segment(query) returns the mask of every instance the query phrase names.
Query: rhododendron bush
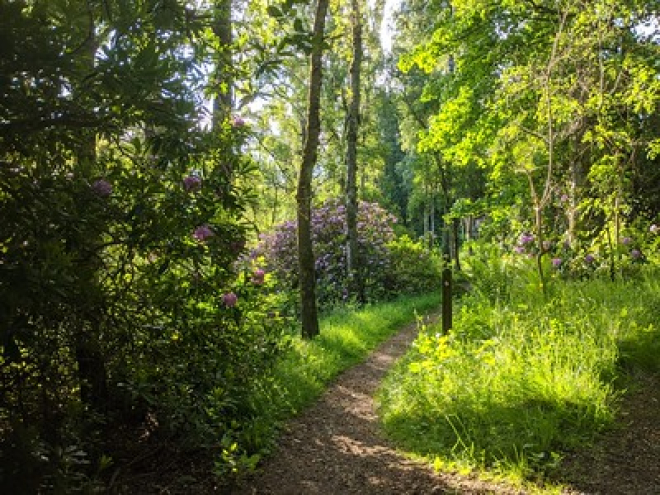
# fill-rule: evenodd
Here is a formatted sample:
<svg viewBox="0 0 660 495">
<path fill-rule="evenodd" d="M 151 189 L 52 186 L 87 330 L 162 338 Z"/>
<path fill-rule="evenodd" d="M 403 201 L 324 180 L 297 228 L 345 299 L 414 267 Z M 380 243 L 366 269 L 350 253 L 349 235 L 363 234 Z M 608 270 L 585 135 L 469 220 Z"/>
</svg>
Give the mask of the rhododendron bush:
<svg viewBox="0 0 660 495">
<path fill-rule="evenodd" d="M 243 273 L 236 261 L 244 250 L 246 227 L 241 220 L 244 192 L 237 188 L 223 166 L 229 161 L 234 178 L 247 173 L 249 164 L 225 151 L 218 160 L 213 148 L 224 144 L 201 136 L 195 160 L 184 157 L 159 164 L 134 149 L 130 160 L 113 157 L 111 151 L 101 151 L 102 177 L 90 177 L 76 167 L 60 166 L 36 167 L 26 158 L 0 170 L 2 188 L 0 240 L 0 328 L 4 349 L 0 374 L 4 400 L 0 421 L 19 431 L 29 423 L 35 446 L 45 439 L 62 439 L 63 432 L 85 453 L 90 448 L 77 425 L 93 426 L 97 421 L 108 424 L 128 414 L 137 427 L 147 417 L 158 423 L 154 436 L 181 437 L 194 444 L 219 442 L 227 434 L 240 440 L 250 380 L 257 380 L 265 373 L 276 354 L 281 329 L 276 320 L 265 318 L 269 308 L 263 290 L 263 273 Z M 241 138 L 227 133 L 226 142 Z"/>
<path fill-rule="evenodd" d="M 8 60 L 20 44 L 28 55 L 0 81 L 0 93 L 9 95 L 2 104 L 0 151 L 0 443 L 0 490 L 29 481 L 35 485 L 21 493 L 90 493 L 96 491 L 82 485 L 86 475 L 97 475 L 101 461 L 115 456 L 109 440 L 119 435 L 118 444 L 137 445 L 147 438 L 156 443 L 165 439 L 178 448 L 220 447 L 223 441 L 235 445 L 221 462 L 234 465 L 256 437 L 247 433 L 253 413 L 247 398 L 251 387 L 267 374 L 278 352 L 280 324 L 270 317 L 260 277 L 243 272 L 236 263 L 245 248 L 247 226 L 243 219 L 253 165 L 241 151 L 250 131 L 247 125 L 229 117 L 217 120 L 212 130 L 202 128 L 197 81 L 190 61 L 180 53 L 195 25 L 178 31 L 170 24 L 160 26 L 162 8 L 144 9 L 141 3 L 129 3 L 97 31 L 119 35 L 96 40 L 103 48 L 91 65 L 67 57 L 85 53 L 95 26 L 72 30 L 68 18 L 51 15 L 52 2 L 24 8 L 20 2 L 0 16 L 0 24 L 14 26 L 7 33 Z M 66 9 L 82 9 L 74 19 L 93 21 L 92 5 L 72 1 Z M 145 39 L 161 40 L 157 48 Z"/>
<path fill-rule="evenodd" d="M 358 210 L 358 275 L 363 281 L 364 299 L 369 302 L 386 299 L 402 293 L 417 293 L 439 286 L 439 260 L 416 243 L 407 239 L 397 240 L 393 228 L 397 219 L 376 203 L 360 202 Z M 321 306 L 328 307 L 355 297 L 349 293 L 346 260 L 346 213 L 344 205 L 339 200 L 330 200 L 312 210 L 312 233 L 317 283 L 317 296 Z M 297 224 L 293 221 L 287 221 L 276 227 L 272 233 L 262 234 L 260 244 L 252 254 L 256 258 L 262 258 L 268 271 L 275 275 L 279 289 L 287 291 L 296 289 L 298 281 L 297 238 Z"/>
</svg>

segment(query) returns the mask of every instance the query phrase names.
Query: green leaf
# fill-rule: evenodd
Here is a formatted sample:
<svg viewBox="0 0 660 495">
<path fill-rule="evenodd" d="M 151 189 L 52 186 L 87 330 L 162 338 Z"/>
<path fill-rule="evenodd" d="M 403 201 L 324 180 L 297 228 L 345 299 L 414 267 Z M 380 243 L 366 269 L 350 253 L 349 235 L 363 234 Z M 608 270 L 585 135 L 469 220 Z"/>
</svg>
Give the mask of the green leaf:
<svg viewBox="0 0 660 495">
<path fill-rule="evenodd" d="M 267 8 L 267 12 L 270 16 L 275 18 L 277 19 L 281 19 L 284 15 L 281 9 L 277 6 L 273 5 L 269 5 Z"/>
</svg>

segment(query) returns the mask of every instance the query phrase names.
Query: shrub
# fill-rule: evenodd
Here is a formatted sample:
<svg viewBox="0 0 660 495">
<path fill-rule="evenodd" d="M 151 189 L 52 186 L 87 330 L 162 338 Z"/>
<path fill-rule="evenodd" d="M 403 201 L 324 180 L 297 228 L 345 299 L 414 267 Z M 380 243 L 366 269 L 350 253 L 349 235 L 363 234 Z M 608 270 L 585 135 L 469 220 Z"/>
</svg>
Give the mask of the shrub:
<svg viewBox="0 0 660 495">
<path fill-rule="evenodd" d="M 370 302 L 389 298 L 401 292 L 418 293 L 434 286 L 439 280 L 438 260 L 424 249 L 421 244 L 412 242 L 407 236 L 396 240 L 392 226 L 396 218 L 375 203 L 360 202 L 358 212 L 358 243 L 359 255 L 358 273 L 364 284 L 364 299 Z M 320 305 L 326 308 L 338 303 L 346 302 L 349 296 L 346 262 L 346 208 L 337 200 L 330 200 L 312 211 L 312 237 L 316 261 L 317 293 Z M 297 238 L 297 222 L 289 221 L 276 227 L 273 233 L 261 236 L 261 242 L 253 254 L 256 258 L 262 257 L 268 270 L 277 277 L 280 290 L 297 290 L 298 279 Z"/>
<path fill-rule="evenodd" d="M 409 294 L 429 292 L 437 290 L 440 285 L 441 275 L 441 260 L 438 254 L 428 251 L 422 243 L 413 241 L 409 236 L 404 235 L 388 243 L 387 248 L 389 252 L 390 266 L 389 276 L 386 284 L 391 293 L 404 293 Z"/>
</svg>

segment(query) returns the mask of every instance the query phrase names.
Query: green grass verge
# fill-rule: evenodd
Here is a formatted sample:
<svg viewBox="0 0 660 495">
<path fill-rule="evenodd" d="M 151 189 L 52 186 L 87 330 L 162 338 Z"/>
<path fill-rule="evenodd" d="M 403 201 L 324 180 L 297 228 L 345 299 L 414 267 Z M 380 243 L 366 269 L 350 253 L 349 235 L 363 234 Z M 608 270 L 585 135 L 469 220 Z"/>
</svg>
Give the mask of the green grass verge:
<svg viewBox="0 0 660 495">
<path fill-rule="evenodd" d="M 403 297 L 391 302 L 375 304 L 356 311 L 348 309 L 338 310 L 320 319 L 321 334 L 313 340 L 305 340 L 296 335 L 291 337 L 289 349 L 277 365 L 273 377 L 258 384 L 254 398 L 254 409 L 258 412 L 253 422 L 251 436 L 252 450 L 265 450 L 271 443 L 276 425 L 292 417 L 314 401 L 340 372 L 364 360 L 372 349 L 400 330 L 402 326 L 415 320 L 416 315 L 427 314 L 439 305 L 439 294 Z"/>
<path fill-rule="evenodd" d="M 406 357 L 395 366 L 378 393 L 377 402 L 386 431 L 404 450 L 433 462 L 437 469 L 473 471 L 522 483 L 540 480 L 557 465 L 564 450 L 589 443 L 596 433 L 613 424 L 624 378 L 639 371 L 660 372 L 660 273 L 648 270 L 635 279 L 613 283 L 606 280 L 576 281 L 552 280 L 551 294 L 547 300 L 520 289 L 515 273 L 506 274 L 510 291 L 496 303 L 490 298 L 479 295 L 465 297 L 455 318 L 455 327 L 449 336 L 440 335 L 439 327 L 429 327 L 422 332 Z"/>
</svg>

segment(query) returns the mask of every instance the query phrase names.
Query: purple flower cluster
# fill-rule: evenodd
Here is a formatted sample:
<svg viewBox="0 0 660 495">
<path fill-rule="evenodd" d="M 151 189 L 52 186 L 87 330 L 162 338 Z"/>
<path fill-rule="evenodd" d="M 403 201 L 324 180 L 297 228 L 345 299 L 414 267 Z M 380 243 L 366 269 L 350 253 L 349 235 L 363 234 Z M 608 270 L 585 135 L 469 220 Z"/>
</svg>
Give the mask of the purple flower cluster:
<svg viewBox="0 0 660 495">
<path fill-rule="evenodd" d="M 234 292 L 230 292 L 223 294 L 221 298 L 222 302 L 225 306 L 230 308 L 235 306 L 237 304 L 238 298 Z"/>
<path fill-rule="evenodd" d="M 253 272 L 252 281 L 255 285 L 261 285 L 264 283 L 265 279 L 265 271 L 262 269 L 257 269 Z"/>
<path fill-rule="evenodd" d="M 206 240 L 214 235 L 214 233 L 208 225 L 203 225 L 196 228 L 193 232 L 193 238 L 200 242 L 205 242 Z"/>
<path fill-rule="evenodd" d="M 105 179 L 98 179 L 92 183 L 91 188 L 94 193 L 103 198 L 108 197 L 112 194 L 113 188 L 110 182 Z"/>
<path fill-rule="evenodd" d="M 200 190 L 202 185 L 202 179 L 196 175 L 189 175 L 183 179 L 183 185 L 186 192 L 191 193 L 196 192 Z"/>
<path fill-rule="evenodd" d="M 313 210 L 311 219 L 313 248 L 316 256 L 315 263 L 319 301 L 323 304 L 341 300 L 347 283 L 347 259 L 346 246 L 347 234 L 346 207 L 338 200 L 330 200 Z M 392 225 L 395 221 L 394 217 L 376 203 L 361 202 L 358 206 L 358 237 L 357 242 L 361 262 L 358 268 L 367 282 L 366 292 L 382 290 L 390 262 L 390 254 L 387 246 L 395 237 Z M 277 281 L 288 287 L 295 287 L 298 276 L 297 243 L 297 222 L 288 221 L 279 225 L 272 234 L 262 235 L 260 244 L 253 254 L 257 256 L 265 256 L 267 271 L 275 273 Z"/>
</svg>

